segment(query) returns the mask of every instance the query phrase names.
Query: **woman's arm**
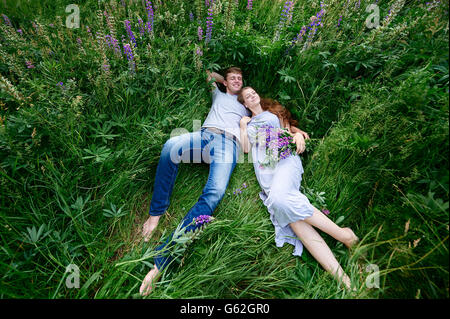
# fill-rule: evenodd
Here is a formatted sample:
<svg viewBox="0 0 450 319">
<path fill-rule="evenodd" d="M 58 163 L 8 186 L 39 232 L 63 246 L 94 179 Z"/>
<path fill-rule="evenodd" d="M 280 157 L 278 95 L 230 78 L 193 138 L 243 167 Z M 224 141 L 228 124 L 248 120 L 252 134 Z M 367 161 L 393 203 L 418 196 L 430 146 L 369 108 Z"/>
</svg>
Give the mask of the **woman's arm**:
<svg viewBox="0 0 450 319">
<path fill-rule="evenodd" d="M 251 119 L 250 117 L 244 116 L 240 121 L 240 141 L 242 149 L 244 153 L 248 153 L 250 148 L 250 145 L 248 137 L 247 129 L 247 125 L 248 123 Z"/>
<path fill-rule="evenodd" d="M 307 133 L 302 131 L 296 127 L 295 126 L 291 126 L 289 122 L 288 121 L 284 121 L 280 119 L 280 123 L 282 127 L 288 129 L 289 134 L 293 137 L 293 141 L 297 146 L 296 153 L 298 154 L 303 153 L 306 148 L 306 146 L 305 139 L 309 138 L 308 134 Z"/>
</svg>

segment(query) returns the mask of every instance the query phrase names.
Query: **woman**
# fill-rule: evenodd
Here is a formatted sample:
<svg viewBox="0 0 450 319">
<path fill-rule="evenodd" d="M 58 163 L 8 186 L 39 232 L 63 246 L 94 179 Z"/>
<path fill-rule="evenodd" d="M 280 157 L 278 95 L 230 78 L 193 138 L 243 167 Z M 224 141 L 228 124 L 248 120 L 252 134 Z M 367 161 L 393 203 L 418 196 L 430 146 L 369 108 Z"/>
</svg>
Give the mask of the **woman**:
<svg viewBox="0 0 450 319">
<path fill-rule="evenodd" d="M 303 169 L 300 157 L 296 154 L 292 155 L 280 160 L 274 167 L 265 167 L 261 165 L 266 156 L 265 143 L 258 143 L 258 131 L 266 133 L 266 127 L 281 128 L 287 128 L 290 132 L 290 126 L 297 125 L 291 118 L 289 111 L 283 108 L 279 103 L 269 100 L 262 100 L 252 87 L 244 87 L 238 95 L 238 101 L 248 108 L 252 113 L 252 117 L 243 117 L 240 122 L 241 136 L 241 142 L 244 152 L 248 152 L 251 146 L 251 154 L 257 179 L 262 189 L 260 196 L 264 203 L 268 208 L 273 223 L 275 227 L 275 238 L 278 247 L 282 246 L 286 242 L 295 245 L 294 254 L 301 256 L 303 244 L 315 259 L 332 275 L 343 282 L 346 287 L 350 290 L 350 278 L 346 275 L 336 259 L 330 249 L 314 227 L 318 228 L 345 244 L 349 248 L 359 240 L 350 228 L 342 228 L 337 225 L 316 208 L 312 206 L 306 196 L 299 191 Z M 303 135 L 299 133 L 291 134 L 297 146 L 297 153 L 303 152 L 305 148 Z"/>
</svg>

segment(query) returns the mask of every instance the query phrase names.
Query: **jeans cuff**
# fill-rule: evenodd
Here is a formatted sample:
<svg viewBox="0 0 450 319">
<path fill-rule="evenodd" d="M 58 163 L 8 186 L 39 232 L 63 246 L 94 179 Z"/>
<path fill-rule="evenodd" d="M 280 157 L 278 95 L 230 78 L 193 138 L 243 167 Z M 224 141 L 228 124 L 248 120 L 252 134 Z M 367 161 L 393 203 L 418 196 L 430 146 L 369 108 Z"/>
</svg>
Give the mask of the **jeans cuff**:
<svg viewBox="0 0 450 319">
<path fill-rule="evenodd" d="M 160 216 L 164 214 L 165 212 L 166 211 L 160 212 L 155 212 L 149 211 L 149 215 L 152 216 Z"/>
<path fill-rule="evenodd" d="M 158 269 L 158 271 L 162 271 L 167 268 L 168 264 L 170 263 L 171 259 L 170 257 L 169 257 L 158 256 L 154 257 L 154 263 L 155 265 Z"/>
</svg>

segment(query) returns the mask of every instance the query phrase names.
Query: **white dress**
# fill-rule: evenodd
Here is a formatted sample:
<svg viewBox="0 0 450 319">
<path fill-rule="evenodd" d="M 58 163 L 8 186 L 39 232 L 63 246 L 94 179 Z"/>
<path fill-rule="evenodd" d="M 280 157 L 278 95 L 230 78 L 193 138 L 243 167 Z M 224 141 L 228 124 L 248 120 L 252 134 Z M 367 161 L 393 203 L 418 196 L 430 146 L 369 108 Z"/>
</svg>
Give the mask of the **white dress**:
<svg viewBox="0 0 450 319">
<path fill-rule="evenodd" d="M 299 191 L 303 172 L 302 164 L 299 155 L 292 155 L 279 161 L 274 168 L 260 166 L 266 156 L 265 149 L 265 132 L 262 128 L 258 137 L 258 128 L 265 126 L 270 126 L 276 128 L 281 128 L 278 117 L 272 113 L 265 111 L 253 117 L 247 127 L 249 139 L 251 146 L 251 154 L 256 176 L 262 190 L 259 195 L 270 214 L 270 218 L 275 228 L 275 240 L 277 247 L 282 247 L 286 242 L 295 246 L 293 255 L 300 256 L 303 250 L 303 246 L 301 242 L 292 230 L 289 224 L 312 216 L 314 209 L 305 195 Z"/>
</svg>

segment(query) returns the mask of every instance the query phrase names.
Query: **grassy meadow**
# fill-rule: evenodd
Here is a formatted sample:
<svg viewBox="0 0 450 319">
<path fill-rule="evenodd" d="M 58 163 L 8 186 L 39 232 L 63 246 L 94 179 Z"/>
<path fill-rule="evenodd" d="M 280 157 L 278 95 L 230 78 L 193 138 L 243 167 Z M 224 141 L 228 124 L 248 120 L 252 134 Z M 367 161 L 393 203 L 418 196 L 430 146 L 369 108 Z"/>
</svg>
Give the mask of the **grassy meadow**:
<svg viewBox="0 0 450 319">
<path fill-rule="evenodd" d="M 146 298 L 377 298 L 449 298 L 449 5 L 448 1 L 377 0 L 310 0 L 283 1 L 273 0 L 155 1 L 137 0 L 0 0 L 0 298 L 139 298 L 139 285 L 153 264 L 154 248 L 174 229 L 200 195 L 209 173 L 207 164 L 181 164 L 169 208 L 149 242 L 142 242 L 140 234 L 149 209 L 157 163 L 162 146 L 175 130 L 193 131 L 205 119 L 212 104 L 204 70 L 224 71 L 228 66 L 239 66 L 244 72 L 244 85 L 250 85 L 264 96 L 275 98 L 288 108 L 311 138 L 302 157 L 304 169 L 302 190 L 318 208 L 330 210 L 329 217 L 341 226 L 351 227 L 362 241 L 351 251 L 328 235 L 321 233 L 358 290 L 351 293 L 345 290 L 305 250 L 301 258 L 292 256 L 293 246 L 276 247 L 269 215 L 258 195 L 260 189 L 246 154 L 236 167 L 224 197 L 214 213 L 215 220 L 162 277 L 155 291 Z M 79 268 L 79 289 L 66 286 L 69 264 Z"/>
</svg>

